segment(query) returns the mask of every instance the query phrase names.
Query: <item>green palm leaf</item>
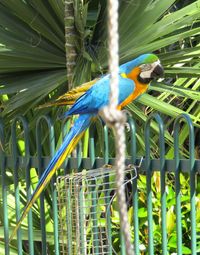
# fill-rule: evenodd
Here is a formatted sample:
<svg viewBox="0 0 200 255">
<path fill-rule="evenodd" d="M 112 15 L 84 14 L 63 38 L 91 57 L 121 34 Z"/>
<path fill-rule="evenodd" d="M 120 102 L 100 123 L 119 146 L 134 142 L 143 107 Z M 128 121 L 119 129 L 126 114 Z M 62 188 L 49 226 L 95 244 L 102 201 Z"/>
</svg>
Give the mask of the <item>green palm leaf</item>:
<svg viewBox="0 0 200 255">
<path fill-rule="evenodd" d="M 49 98 L 53 91 L 53 98 L 59 96 L 67 87 L 65 64 L 64 13 L 64 8 L 63 1 L 59 0 L 55 1 L 48 1 L 48 4 L 38 1 L 31 2 L 18 0 L 14 2 L 2 0 L 0 4 L 0 20 L 1 24 L 0 31 L 0 83 L 1 81 L 0 94 L 8 94 L 9 100 L 3 106 L 3 114 L 12 116 L 20 112 L 26 113 L 42 102 L 44 98 Z M 151 2 L 147 1 L 121 1 L 119 13 L 120 33 L 120 56 L 121 62 L 127 61 L 142 53 L 159 50 L 163 52 L 160 57 L 165 67 L 166 73 L 166 77 L 177 78 L 192 78 L 199 76 L 199 68 L 186 65 L 198 60 L 199 46 L 191 47 L 182 40 L 192 36 L 193 41 L 200 32 L 198 26 L 200 10 L 198 7 L 200 1 L 196 1 L 176 11 L 172 11 L 170 8 L 175 1 L 165 1 Z M 81 35 L 79 39 L 80 45 L 76 45 L 79 53 L 74 78 L 77 85 L 96 76 L 102 70 L 106 69 L 107 63 L 106 23 L 104 18 L 106 10 L 106 2 L 100 0 L 97 4 L 87 2 L 80 6 L 80 1 L 75 1 L 75 16 L 76 26 Z M 166 86 L 156 86 L 155 90 L 161 93 L 169 91 Z M 173 87 L 176 96 L 184 96 L 184 91 L 180 89 L 175 91 Z M 191 92 L 189 95 L 194 95 L 189 99 L 198 100 L 198 93 Z M 174 51 L 173 54 L 168 52 L 166 47 L 173 44 Z M 178 45 L 181 40 L 187 49 L 180 50 Z M 31 105 L 24 111 L 21 109 L 27 104 Z M 97 33 L 97 29 L 101 23 L 101 33 Z M 173 65 L 181 62 L 183 65 L 178 67 Z M 82 15 L 80 15 L 80 10 L 83 10 Z"/>
</svg>

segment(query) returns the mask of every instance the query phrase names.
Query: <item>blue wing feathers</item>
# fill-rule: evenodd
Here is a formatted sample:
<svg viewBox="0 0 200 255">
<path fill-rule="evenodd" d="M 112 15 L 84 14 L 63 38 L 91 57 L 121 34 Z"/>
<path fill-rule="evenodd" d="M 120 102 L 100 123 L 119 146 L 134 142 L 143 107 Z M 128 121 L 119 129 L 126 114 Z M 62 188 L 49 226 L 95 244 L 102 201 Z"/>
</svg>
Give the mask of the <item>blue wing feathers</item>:
<svg viewBox="0 0 200 255">
<path fill-rule="evenodd" d="M 109 101 L 110 89 L 110 80 L 109 75 L 107 75 L 100 80 L 95 83 L 85 94 L 80 97 L 70 109 L 64 116 L 65 117 L 75 114 L 91 113 L 95 113 L 97 114 L 100 109 L 105 106 L 108 105 Z M 133 81 L 127 78 L 124 78 L 119 75 L 119 104 L 123 102 L 134 90 L 135 89 L 135 85 Z"/>
</svg>

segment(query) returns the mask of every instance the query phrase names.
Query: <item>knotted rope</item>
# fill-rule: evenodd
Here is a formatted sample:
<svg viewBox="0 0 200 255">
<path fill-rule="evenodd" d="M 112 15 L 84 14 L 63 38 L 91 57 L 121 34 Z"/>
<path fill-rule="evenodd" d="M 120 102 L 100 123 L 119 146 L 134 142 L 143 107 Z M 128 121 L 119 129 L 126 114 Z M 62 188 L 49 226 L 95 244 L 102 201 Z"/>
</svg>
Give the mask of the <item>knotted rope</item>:
<svg viewBox="0 0 200 255">
<path fill-rule="evenodd" d="M 118 101 L 119 87 L 118 89 L 119 57 L 119 48 L 118 43 L 119 39 L 118 30 L 118 4 L 119 4 L 117 0 L 108 0 L 108 31 L 109 53 L 109 69 L 111 77 L 110 80 L 110 101 L 109 105 L 101 110 L 100 114 L 109 126 L 113 128 L 115 136 L 116 154 L 116 186 L 118 199 L 119 209 L 121 228 L 124 235 L 126 250 L 126 255 L 134 255 L 133 246 L 131 243 L 131 239 L 130 228 L 128 220 L 127 207 L 126 202 L 124 182 L 125 160 L 125 152 L 126 148 L 125 139 L 125 130 L 124 126 L 126 122 L 126 118 L 125 114 L 117 109 Z"/>
</svg>

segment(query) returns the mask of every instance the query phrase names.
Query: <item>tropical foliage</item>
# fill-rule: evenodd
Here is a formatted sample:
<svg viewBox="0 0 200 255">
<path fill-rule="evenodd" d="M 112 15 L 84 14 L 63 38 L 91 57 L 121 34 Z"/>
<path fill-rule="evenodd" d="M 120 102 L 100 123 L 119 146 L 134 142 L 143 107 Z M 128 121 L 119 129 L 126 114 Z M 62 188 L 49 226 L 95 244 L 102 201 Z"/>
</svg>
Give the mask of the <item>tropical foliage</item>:
<svg viewBox="0 0 200 255">
<path fill-rule="evenodd" d="M 130 104 L 128 109 L 136 121 L 138 155 L 144 155 L 143 127 L 148 114 L 158 110 L 164 116 L 169 131 L 165 133 L 167 146 L 167 157 L 171 158 L 173 154 L 172 133 L 172 123 L 171 119 L 184 112 L 189 114 L 195 125 L 199 127 L 200 123 L 200 94 L 199 90 L 200 84 L 199 76 L 200 72 L 200 38 L 199 18 L 200 14 L 200 0 L 142 0 L 135 0 L 129 1 L 121 0 L 119 9 L 120 45 L 120 63 L 124 63 L 143 53 L 154 52 L 159 55 L 165 69 L 165 78 L 151 84 L 149 93 L 139 98 L 137 102 Z M 1 0 L 0 5 L 0 109 L 7 128 L 15 115 L 24 114 L 29 121 L 31 130 L 35 128 L 35 120 L 42 114 L 50 113 L 54 121 L 60 108 L 50 108 L 38 109 L 37 107 L 46 102 L 52 101 L 70 88 L 67 79 L 65 44 L 64 0 L 49 0 L 45 1 L 35 0 L 17 0 L 13 1 Z M 73 85 L 76 86 L 107 72 L 107 47 L 106 0 L 98 0 L 88 1 L 74 0 L 74 17 L 76 30 L 74 42 L 78 56 L 76 62 L 73 79 Z M 187 127 L 183 124 L 180 133 L 180 143 L 184 145 L 182 152 L 184 156 L 188 156 L 187 136 Z M 30 134 L 31 142 L 31 153 L 35 154 L 35 134 L 33 130 Z M 60 142 L 60 123 L 55 123 L 55 136 Z M 157 156 L 157 146 L 158 136 L 156 133 L 152 142 L 155 148 L 154 156 Z M 39 210 L 35 206 L 35 229 L 39 228 L 38 224 Z M 11 190 L 13 190 L 11 172 L 8 168 L 8 183 Z M 24 142 L 19 138 L 19 149 L 22 156 L 24 152 Z M 44 146 L 44 155 L 49 152 L 48 146 Z M 25 198 L 25 183 L 21 192 Z M 18 251 L 13 246 L 13 255 Z M 9 205 L 13 207 L 13 196 Z M 153 128 L 157 132 L 157 127 L 153 123 Z M 21 133 L 21 129 L 18 125 L 18 133 Z M 8 128 L 7 137 L 11 134 Z M 141 178 L 141 189 L 144 182 Z M 110 137 L 110 145 L 114 141 Z M 49 229 L 52 230 L 52 224 L 50 223 Z M 34 168 L 32 177 L 35 178 Z M 4 246 L 0 242 L 0 249 Z M 87 157 L 87 145 L 85 154 Z M 101 156 L 102 150 L 98 150 Z M 9 146 L 5 149 L 9 151 Z"/>
</svg>

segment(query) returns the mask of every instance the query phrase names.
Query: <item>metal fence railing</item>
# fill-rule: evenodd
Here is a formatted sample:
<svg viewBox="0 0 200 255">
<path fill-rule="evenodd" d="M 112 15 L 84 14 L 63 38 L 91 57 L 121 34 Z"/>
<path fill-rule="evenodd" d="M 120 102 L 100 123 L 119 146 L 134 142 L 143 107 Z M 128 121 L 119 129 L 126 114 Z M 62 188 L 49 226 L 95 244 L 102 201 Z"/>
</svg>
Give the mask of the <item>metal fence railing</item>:
<svg viewBox="0 0 200 255">
<path fill-rule="evenodd" d="M 182 115 L 176 118 L 173 125 L 167 126 L 173 136 L 173 140 L 168 142 L 173 143 L 172 157 L 166 159 L 166 137 L 170 135 L 166 130 L 160 115 L 154 114 L 147 119 L 144 129 L 144 155 L 138 155 L 138 138 L 136 127 L 132 118 L 128 118 L 129 128 L 127 143 L 128 143 L 126 165 L 133 164 L 137 166 L 138 176 L 129 183 L 126 189 L 132 235 L 136 254 L 164 254 L 198 254 L 200 250 L 200 187 L 199 182 L 200 160 L 195 158 L 195 137 L 194 128 L 190 119 L 187 115 Z M 64 238 L 60 236 L 58 214 L 65 218 L 61 212 L 62 208 L 57 206 L 56 177 L 54 177 L 51 183 L 36 202 L 31 211 L 19 230 L 15 239 L 9 244 L 8 240 L 15 223 L 19 218 L 26 203 L 40 176 L 55 152 L 56 148 L 55 144 L 60 144 L 62 139 L 59 135 L 60 125 L 54 126 L 50 117 L 42 116 L 37 120 L 35 127 L 29 125 L 25 118 L 21 116 L 15 118 L 9 129 L 0 119 L 0 169 L 1 177 L 0 181 L 2 193 L 1 197 L 0 216 L 0 254 L 43 254 L 69 254 L 60 252 Z M 64 172 L 61 168 L 56 175 L 67 175 L 71 170 L 79 172 L 83 169 L 96 169 L 101 168 L 106 164 L 114 164 L 111 145 L 109 138 L 109 128 L 102 126 L 102 135 L 99 139 L 103 146 L 102 152 L 97 156 L 97 134 L 91 131 L 88 139 L 88 157 L 82 157 L 82 149 L 80 145 L 75 156 L 69 157 L 63 166 Z M 113 248 L 103 252 L 85 251 L 79 254 L 114 254 L 113 249 L 119 254 L 125 254 L 123 242 L 120 231 L 116 205 L 111 203 L 109 226 L 106 227 L 111 239 Z M 188 127 L 188 138 L 184 139 L 185 150 L 180 143 L 180 131 L 183 127 L 183 123 Z M 106 224 L 101 216 L 101 224 Z M 98 206 L 98 196 L 95 204 Z M 72 240 L 73 245 L 77 240 Z M 87 139 L 83 142 L 87 144 Z M 113 196 L 111 187 L 111 195 Z"/>
</svg>

